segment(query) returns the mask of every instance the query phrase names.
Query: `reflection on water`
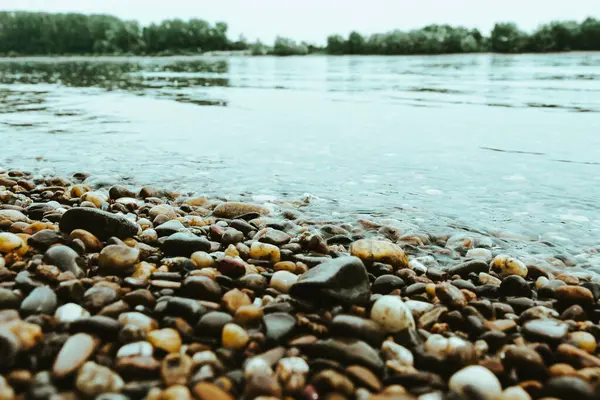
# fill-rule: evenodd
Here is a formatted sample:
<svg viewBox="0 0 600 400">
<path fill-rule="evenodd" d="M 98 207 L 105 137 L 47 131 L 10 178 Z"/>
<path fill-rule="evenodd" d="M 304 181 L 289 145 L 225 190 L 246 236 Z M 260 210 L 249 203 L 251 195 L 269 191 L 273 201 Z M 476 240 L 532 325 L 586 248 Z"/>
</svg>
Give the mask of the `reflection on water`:
<svg viewBox="0 0 600 400">
<path fill-rule="evenodd" d="M 511 245 L 544 255 L 550 245 L 555 253 L 600 253 L 600 222 L 598 201 L 600 191 L 600 53 L 575 53 L 558 55 L 487 55 L 383 57 L 232 57 L 0 59 L 0 168 L 48 169 L 64 175 L 83 170 L 100 176 L 96 184 L 125 179 L 133 183 L 152 183 L 177 190 L 222 196 L 274 196 L 287 199 L 311 198 L 310 206 L 302 210 L 328 220 L 359 217 L 390 219 L 404 232 L 457 230 L 490 234 L 503 241 L 526 238 Z"/>
<path fill-rule="evenodd" d="M 230 81 L 222 76 L 228 72 L 228 63 L 224 60 L 208 61 L 200 60 L 165 62 L 121 61 L 117 60 L 105 61 L 98 59 L 69 61 L 68 59 L 53 63 L 51 59 L 43 59 L 39 61 L 15 61 L 5 60 L 0 63 L 0 84 L 48 84 L 79 88 L 99 88 L 111 91 L 116 90 L 123 90 L 139 95 L 148 95 L 175 100 L 176 101 L 201 105 L 227 105 L 226 101 L 220 99 L 196 98 L 184 90 L 189 88 L 218 86 L 227 87 Z M 0 93 L 3 106 L 0 112 L 21 111 L 36 111 L 23 106 L 27 104 L 39 104 L 43 102 L 39 97 L 32 99 L 30 94 L 19 96 Z"/>
</svg>

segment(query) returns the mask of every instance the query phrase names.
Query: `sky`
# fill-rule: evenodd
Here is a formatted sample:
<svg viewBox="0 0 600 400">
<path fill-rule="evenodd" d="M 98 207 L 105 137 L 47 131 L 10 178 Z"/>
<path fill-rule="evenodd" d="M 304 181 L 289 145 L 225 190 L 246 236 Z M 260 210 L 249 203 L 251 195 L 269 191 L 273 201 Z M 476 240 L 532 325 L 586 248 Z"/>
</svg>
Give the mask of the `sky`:
<svg viewBox="0 0 600 400">
<path fill-rule="evenodd" d="M 540 24 L 548 21 L 569 19 L 582 20 L 588 16 L 600 18 L 600 0 L 289 0 L 0 0 L 0 10 L 16 10 L 61 12 L 106 13 L 125 19 L 134 19 L 146 24 L 168 18 L 200 18 L 211 22 L 224 21 L 229 25 L 229 36 L 233 39 L 243 34 L 250 40 L 259 39 L 269 43 L 278 35 L 316 43 L 324 43 L 327 36 L 333 33 L 347 34 L 353 30 L 366 34 L 389 31 L 395 29 L 408 30 L 434 23 L 444 23 L 477 28 L 487 35 L 497 21 L 514 21 L 524 30 L 532 30 Z"/>
</svg>

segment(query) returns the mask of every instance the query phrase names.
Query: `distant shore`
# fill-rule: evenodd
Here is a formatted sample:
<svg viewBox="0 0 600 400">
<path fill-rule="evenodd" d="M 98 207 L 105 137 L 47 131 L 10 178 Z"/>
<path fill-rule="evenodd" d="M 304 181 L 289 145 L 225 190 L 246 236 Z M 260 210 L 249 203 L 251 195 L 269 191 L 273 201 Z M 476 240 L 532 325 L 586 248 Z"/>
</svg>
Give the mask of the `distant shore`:
<svg viewBox="0 0 600 400">
<path fill-rule="evenodd" d="M 5 11 L 0 13 L 0 54 L 11 56 L 66 54 L 70 55 L 109 54 L 166 56 L 204 53 L 285 56 L 319 54 L 344 55 L 433 55 L 463 53 L 535 53 L 600 50 L 600 20 L 590 17 L 581 22 L 573 21 L 554 21 L 540 26 L 533 32 L 522 31 L 516 24 L 509 22 L 498 22 L 489 34 L 461 26 L 438 24 L 408 31 L 397 30 L 367 35 L 354 31 L 345 37 L 338 34 L 327 36 L 325 45 L 306 42 L 278 36 L 271 45 L 258 40 L 251 42 L 242 35 L 235 41 L 228 36 L 228 25 L 223 22 L 212 23 L 195 18 L 189 20 L 173 19 L 142 26 L 136 21 L 126 21 L 110 15 L 88 15 L 72 13 L 58 14 L 34 12 L 15 12 Z"/>
<path fill-rule="evenodd" d="M 83 55 L 36 55 L 12 56 L 0 55 L 0 62 L 23 61 L 43 61 L 51 59 L 54 62 L 88 61 L 93 60 L 101 62 L 104 61 L 120 61 L 130 59 L 156 58 L 184 60 L 193 60 L 205 58 L 240 58 L 244 57 L 255 58 L 294 58 L 317 57 L 423 57 L 444 57 L 482 55 L 502 56 L 508 57 L 528 55 L 555 55 L 598 54 L 600 51 L 595 50 L 593 51 L 569 51 L 537 53 L 532 52 L 514 53 L 503 53 L 487 52 L 465 53 L 427 54 L 391 55 L 335 55 L 323 53 L 316 53 L 300 56 L 251 55 L 246 52 L 212 52 L 193 54 L 166 55 L 146 54 L 135 55 L 115 54 L 105 54 L 101 55 L 97 54 Z"/>
</svg>

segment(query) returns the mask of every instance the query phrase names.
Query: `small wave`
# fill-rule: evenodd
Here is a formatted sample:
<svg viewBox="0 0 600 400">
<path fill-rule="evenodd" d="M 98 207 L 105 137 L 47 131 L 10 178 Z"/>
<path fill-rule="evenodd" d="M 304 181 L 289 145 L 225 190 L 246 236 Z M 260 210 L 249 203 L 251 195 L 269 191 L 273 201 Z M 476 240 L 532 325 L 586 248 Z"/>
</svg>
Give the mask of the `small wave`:
<svg viewBox="0 0 600 400">
<path fill-rule="evenodd" d="M 492 151 L 510 153 L 522 154 L 537 155 L 545 155 L 545 153 L 535 152 L 523 151 L 515 150 L 497 149 L 499 148 L 485 147 L 481 146 L 480 149 L 482 149 Z"/>
<path fill-rule="evenodd" d="M 587 165 L 600 165 L 600 162 L 581 161 L 568 160 L 564 159 L 553 159 L 552 161 L 564 163 L 569 163 Z"/>
</svg>

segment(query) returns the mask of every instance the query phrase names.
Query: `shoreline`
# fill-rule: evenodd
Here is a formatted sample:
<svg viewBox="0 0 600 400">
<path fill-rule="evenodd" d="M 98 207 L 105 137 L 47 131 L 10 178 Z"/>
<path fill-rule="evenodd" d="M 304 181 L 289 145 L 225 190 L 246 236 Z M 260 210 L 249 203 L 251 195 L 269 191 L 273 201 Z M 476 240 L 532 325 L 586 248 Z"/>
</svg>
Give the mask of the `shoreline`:
<svg viewBox="0 0 600 400">
<path fill-rule="evenodd" d="M 532 52 L 510 53 L 484 52 L 460 53 L 420 54 L 391 55 L 381 54 L 363 54 L 359 55 L 353 54 L 333 54 L 315 53 L 304 55 L 291 55 L 285 56 L 273 55 L 231 54 L 224 54 L 211 52 L 207 53 L 163 55 L 141 54 L 119 55 L 112 54 L 68 55 L 32 55 L 12 56 L 0 55 L 0 62 L 23 61 L 35 61 L 51 59 L 54 61 L 65 61 L 90 60 L 102 61 L 150 58 L 192 60 L 206 58 L 243 58 L 247 57 L 254 58 L 281 58 L 330 57 L 395 57 L 399 58 L 416 57 L 442 57 L 465 56 L 481 55 L 502 56 L 510 57 L 514 56 L 555 55 L 586 54 L 599 54 L 600 51 L 564 51 L 560 52 Z"/>
<path fill-rule="evenodd" d="M 590 399 L 600 396 L 600 359 L 596 345 L 600 337 L 600 283 L 595 275 L 527 264 L 496 247 L 491 238 L 424 234 L 406 235 L 366 220 L 322 226 L 303 219 L 297 211 L 304 203 L 225 202 L 215 198 L 179 196 L 147 186 L 95 189 L 85 186 L 86 174 L 40 178 L 27 173 L 0 170 L 0 351 L 5 361 L 0 369 L 0 391 L 6 399 L 38 390 L 77 399 L 107 393 L 122 393 L 108 398 L 191 399 L 271 398 L 350 399 L 468 399 L 501 400 L 549 398 Z"/>
</svg>

